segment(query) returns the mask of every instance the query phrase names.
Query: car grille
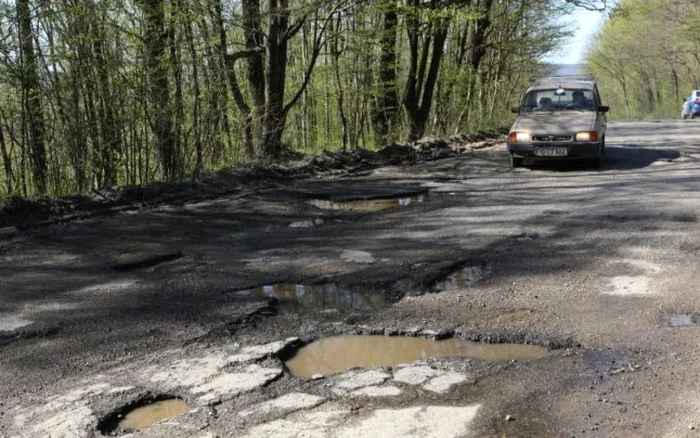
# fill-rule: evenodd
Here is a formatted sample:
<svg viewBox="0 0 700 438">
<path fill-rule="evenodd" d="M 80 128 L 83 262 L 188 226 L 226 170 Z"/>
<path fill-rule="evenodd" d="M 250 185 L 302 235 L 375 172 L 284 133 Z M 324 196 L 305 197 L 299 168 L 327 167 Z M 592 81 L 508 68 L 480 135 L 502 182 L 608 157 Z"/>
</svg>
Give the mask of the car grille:
<svg viewBox="0 0 700 438">
<path fill-rule="evenodd" d="M 572 137 L 573 136 L 567 135 L 550 136 L 548 135 L 533 135 L 531 140 L 538 142 L 564 142 L 571 141 Z"/>
</svg>

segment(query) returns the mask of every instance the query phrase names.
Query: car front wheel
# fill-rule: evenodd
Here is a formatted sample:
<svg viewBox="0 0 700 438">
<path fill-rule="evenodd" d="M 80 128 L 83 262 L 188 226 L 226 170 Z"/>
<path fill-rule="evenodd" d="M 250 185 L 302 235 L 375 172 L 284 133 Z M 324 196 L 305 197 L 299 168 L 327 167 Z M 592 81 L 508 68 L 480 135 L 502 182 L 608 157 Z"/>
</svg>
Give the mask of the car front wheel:
<svg viewBox="0 0 700 438">
<path fill-rule="evenodd" d="M 524 163 L 524 159 L 522 158 L 511 156 L 511 167 L 514 168 L 518 168 L 523 167 Z"/>
</svg>

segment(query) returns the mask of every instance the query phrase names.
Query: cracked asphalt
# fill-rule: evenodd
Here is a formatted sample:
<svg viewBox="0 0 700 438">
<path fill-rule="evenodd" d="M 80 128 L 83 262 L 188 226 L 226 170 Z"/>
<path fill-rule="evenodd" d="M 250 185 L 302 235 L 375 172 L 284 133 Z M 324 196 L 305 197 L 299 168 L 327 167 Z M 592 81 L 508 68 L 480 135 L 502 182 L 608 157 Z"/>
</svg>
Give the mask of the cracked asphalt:
<svg viewBox="0 0 700 438">
<path fill-rule="evenodd" d="M 697 289 L 700 282 L 700 127 L 695 121 L 652 120 L 609 124 L 606 155 L 599 169 L 562 163 L 512 170 L 503 143 L 477 149 L 467 148 L 457 157 L 379 168 L 355 174 L 270 184 L 229 196 L 24 230 L 0 229 L 0 437 L 99 437 L 104 420 L 124 407 L 147 399 L 169 396 L 186 400 L 191 410 L 129 436 L 168 437 L 521 437 L 539 436 L 700 437 L 700 302 Z M 529 359 L 427 358 L 393 367 L 357 368 L 327 376 L 295 377 L 284 364 L 301 346 L 323 338 L 343 335 L 375 335 L 462 339 L 486 344 L 519 343 L 548 348 L 547 357 Z M 335 209 L 318 202 L 364 200 L 395 195 L 404 200 L 377 211 Z"/>
</svg>

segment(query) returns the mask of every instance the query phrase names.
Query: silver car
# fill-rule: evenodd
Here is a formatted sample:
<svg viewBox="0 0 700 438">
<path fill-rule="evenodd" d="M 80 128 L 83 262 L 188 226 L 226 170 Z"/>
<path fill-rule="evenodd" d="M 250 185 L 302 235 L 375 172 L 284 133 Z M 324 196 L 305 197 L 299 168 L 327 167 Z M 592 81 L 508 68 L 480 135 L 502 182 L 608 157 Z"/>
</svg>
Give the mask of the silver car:
<svg viewBox="0 0 700 438">
<path fill-rule="evenodd" d="M 547 77 L 534 80 L 525 93 L 521 105 L 511 110 L 518 115 L 510 130 L 507 145 L 513 168 L 545 160 L 588 160 L 591 164 L 598 165 L 605 150 L 606 114 L 609 110 L 608 106 L 602 106 L 596 82 L 592 78 L 574 77 Z"/>
</svg>

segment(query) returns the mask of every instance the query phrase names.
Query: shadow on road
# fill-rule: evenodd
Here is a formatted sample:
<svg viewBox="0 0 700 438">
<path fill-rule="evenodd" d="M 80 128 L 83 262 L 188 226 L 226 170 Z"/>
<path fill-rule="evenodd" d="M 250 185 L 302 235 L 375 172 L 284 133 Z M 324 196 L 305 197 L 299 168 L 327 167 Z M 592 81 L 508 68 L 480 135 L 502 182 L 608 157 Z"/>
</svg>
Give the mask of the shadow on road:
<svg viewBox="0 0 700 438">
<path fill-rule="evenodd" d="M 538 162 L 531 166 L 532 169 L 556 171 L 563 172 L 587 170 L 598 170 L 602 171 L 619 170 L 630 170 L 646 168 L 656 162 L 661 161 L 672 161 L 681 157 L 681 153 L 676 150 L 649 148 L 630 146 L 618 146 L 608 145 L 599 167 L 592 166 L 591 163 L 585 160 L 568 161 L 552 161 Z"/>
</svg>

